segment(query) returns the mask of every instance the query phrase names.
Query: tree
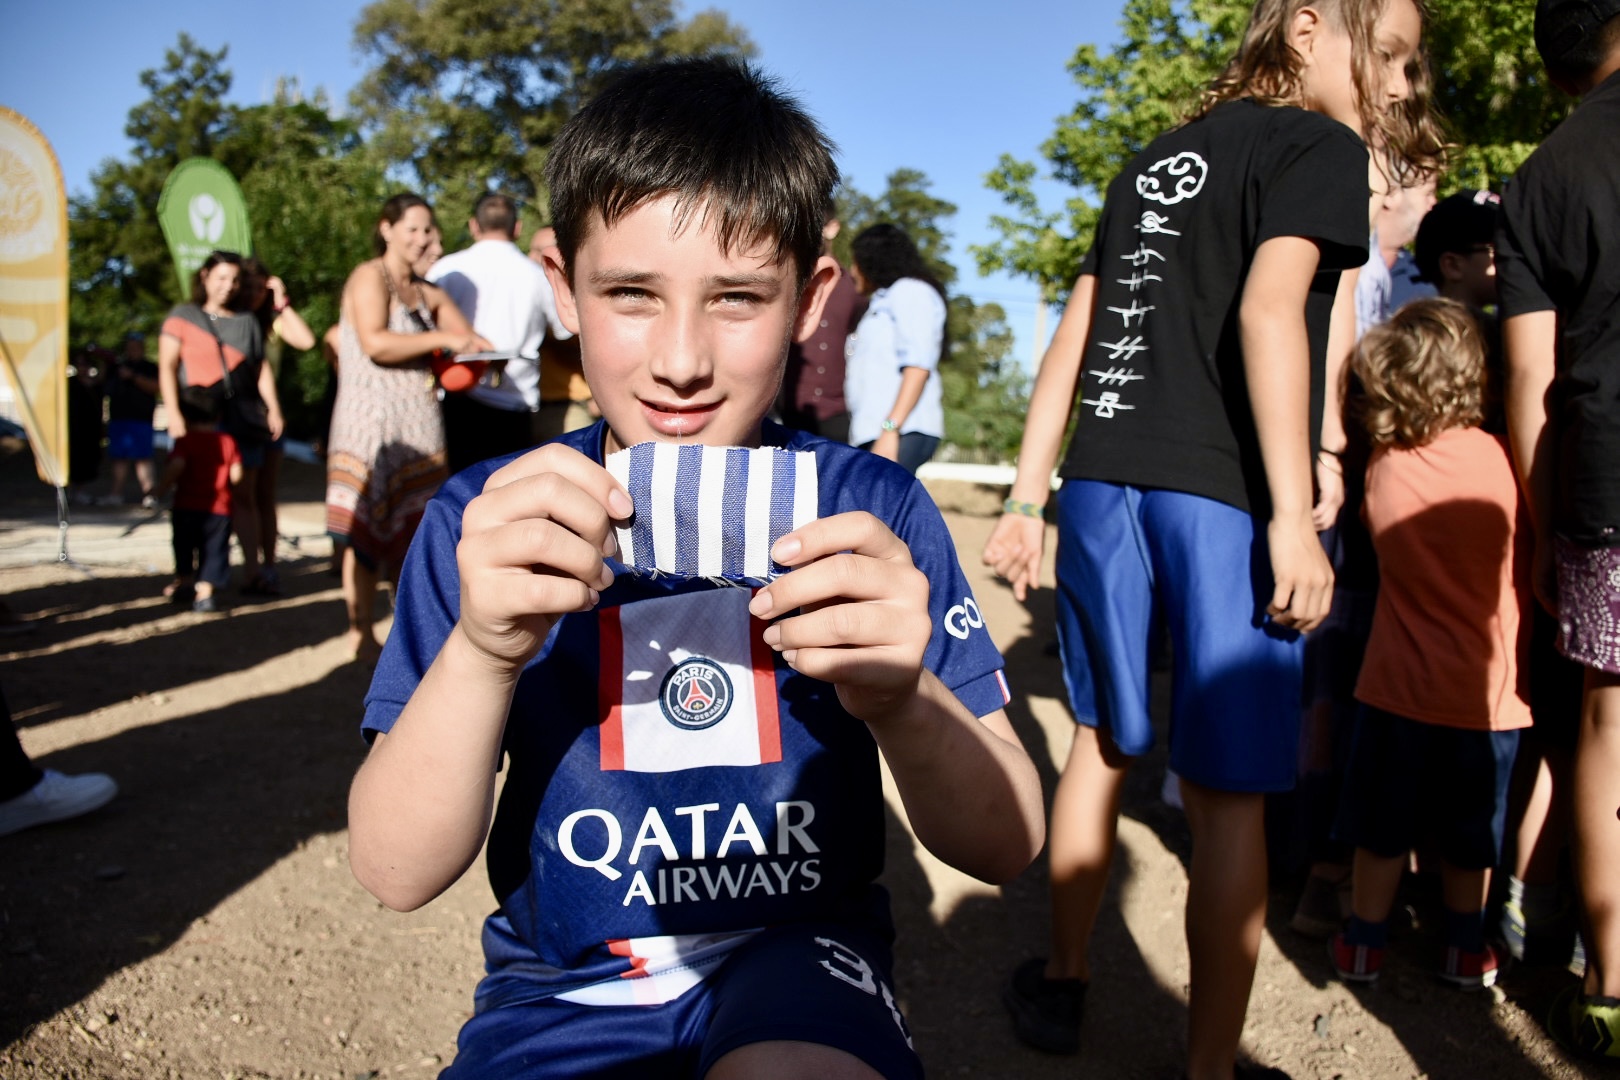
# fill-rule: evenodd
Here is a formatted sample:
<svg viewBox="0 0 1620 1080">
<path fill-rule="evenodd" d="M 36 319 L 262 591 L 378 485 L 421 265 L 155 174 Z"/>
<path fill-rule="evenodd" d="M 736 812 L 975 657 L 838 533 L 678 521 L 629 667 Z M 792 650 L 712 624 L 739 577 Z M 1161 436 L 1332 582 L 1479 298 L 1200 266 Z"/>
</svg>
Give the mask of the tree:
<svg viewBox="0 0 1620 1080">
<path fill-rule="evenodd" d="M 321 94 L 306 101 L 296 84 L 282 83 L 271 103 L 242 109 L 223 101 L 232 83 L 224 48 L 210 53 L 182 34 L 161 68 L 142 72 L 141 81 L 151 96 L 130 111 L 126 132 L 134 143 L 129 161 L 108 160 L 92 175 L 92 193 L 70 203 L 71 318 L 75 339 L 112 343 L 132 328 L 155 332 L 166 312 L 181 297 L 155 211 L 164 183 L 176 164 L 195 155 L 218 159 L 241 185 L 254 232 L 255 253 L 286 282 L 306 319 L 318 334 L 337 319 L 338 297 L 349 270 L 370 255 L 369 238 L 374 213 L 388 193 L 384 165 L 363 143 L 354 122 L 332 117 Z M 311 434 L 327 378 L 324 360 L 315 352 L 281 358 L 281 394 L 291 432 Z"/>
<path fill-rule="evenodd" d="M 254 234 L 255 254 L 285 282 L 300 313 L 318 335 L 338 320 L 342 288 L 354 266 L 372 256 L 371 235 L 377 213 L 394 187 L 388 182 L 383 162 L 362 142 L 355 123 L 330 116 L 323 96 L 304 102 L 296 86 L 282 84 L 271 103 L 239 110 L 220 148 L 220 159 L 239 177 Z M 301 353 L 282 352 L 278 383 L 289 430 L 300 438 L 316 434 L 329 371 L 318 347 Z"/>
<path fill-rule="evenodd" d="M 447 195 L 446 208 L 464 209 L 482 188 L 498 188 L 524 199 L 540 199 L 545 155 L 562 124 L 613 76 L 631 64 L 668 57 L 711 55 L 751 56 L 755 50 L 745 31 L 712 10 L 683 21 L 676 16 L 674 0 L 375 0 L 362 11 L 355 30 L 355 45 L 374 65 L 353 93 L 353 104 L 386 159 L 410 166 L 426 196 Z"/>
<path fill-rule="evenodd" d="M 1053 178 L 1076 190 L 1059 212 L 1042 208 L 1033 191 L 1038 166 L 1004 154 L 986 184 L 1002 196 L 1012 212 L 991 218 L 1000 240 L 971 249 L 982 272 L 1002 269 L 1037 281 L 1050 301 L 1067 295 L 1094 232 L 1102 192 L 1121 168 L 1155 136 L 1180 122 L 1196 104 L 1201 90 L 1236 49 L 1251 6 L 1234 0 L 1127 0 L 1122 16 L 1120 43 L 1106 53 L 1091 44 L 1079 46 L 1069 66 L 1082 97 L 1041 148 Z M 1440 193 L 1466 186 L 1498 188 L 1566 112 L 1570 102 L 1546 82 L 1530 37 L 1533 6 L 1512 0 L 1432 0 L 1426 38 L 1436 102 L 1458 146 Z"/>
<path fill-rule="evenodd" d="M 70 318 L 76 338 L 114 343 L 131 329 L 153 329 L 177 298 L 173 270 L 156 212 L 163 185 L 175 165 L 191 156 L 211 156 L 227 131 L 232 111 L 223 100 L 231 85 L 231 74 L 222 67 L 227 48 L 211 53 L 182 33 L 175 47 L 166 52 L 163 68 L 143 71 L 139 79 L 151 96 L 130 111 L 125 131 L 135 144 L 131 161 L 107 161 L 91 175 L 92 194 L 70 200 Z"/>
<path fill-rule="evenodd" d="M 948 289 L 946 351 L 939 368 L 945 419 L 945 443 L 965 450 L 1009 458 L 1018 450 L 1027 403 L 1027 378 L 1011 358 L 1012 336 L 1000 304 L 978 304 L 966 295 L 948 293 L 958 274 L 947 258 L 950 236 L 944 223 L 958 211 L 954 204 L 929 194 L 930 180 L 919 170 L 903 168 L 888 175 L 883 193 L 873 198 L 846 183 L 837 194 L 837 206 L 842 229 L 834 242 L 834 253 L 847 267 L 853 238 L 870 225 L 885 222 L 900 226 L 912 239 L 933 275 Z"/>
</svg>

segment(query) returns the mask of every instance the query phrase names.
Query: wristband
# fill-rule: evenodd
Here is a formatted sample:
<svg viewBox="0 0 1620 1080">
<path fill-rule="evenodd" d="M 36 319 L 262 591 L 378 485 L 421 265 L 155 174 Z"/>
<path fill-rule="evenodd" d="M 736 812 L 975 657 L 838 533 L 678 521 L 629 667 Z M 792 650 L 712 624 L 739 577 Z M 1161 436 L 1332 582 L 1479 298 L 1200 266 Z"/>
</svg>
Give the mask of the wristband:
<svg viewBox="0 0 1620 1080">
<path fill-rule="evenodd" d="M 1035 518 L 1044 519 L 1044 509 L 1042 505 L 1031 502 L 1023 502 L 1007 498 L 1003 504 L 1003 513 Z"/>
<path fill-rule="evenodd" d="M 290 301 L 283 301 L 282 303 L 273 307 L 274 314 L 278 315 L 291 307 Z"/>
<path fill-rule="evenodd" d="M 880 426 L 881 432 L 896 432 L 899 428 L 899 423 L 891 419 L 886 419 L 881 422 Z"/>
</svg>

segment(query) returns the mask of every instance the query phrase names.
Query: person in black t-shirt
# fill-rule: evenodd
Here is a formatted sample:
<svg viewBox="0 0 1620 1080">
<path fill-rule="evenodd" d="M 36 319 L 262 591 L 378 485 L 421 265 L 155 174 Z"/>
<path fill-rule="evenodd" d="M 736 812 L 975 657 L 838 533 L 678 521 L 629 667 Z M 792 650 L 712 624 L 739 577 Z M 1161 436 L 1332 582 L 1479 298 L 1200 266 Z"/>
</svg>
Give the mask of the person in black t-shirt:
<svg viewBox="0 0 1620 1080">
<path fill-rule="evenodd" d="M 1331 596 L 1332 572 L 1316 533 L 1330 522 L 1343 493 L 1337 370 L 1349 339 L 1339 325 L 1329 349 L 1330 316 L 1352 322 L 1353 271 L 1367 259 L 1369 138 L 1409 173 L 1434 169 L 1441 147 L 1421 89 L 1421 14 L 1411 0 L 1351 0 L 1316 7 L 1299 0 L 1259 0 L 1240 52 L 1207 92 L 1196 118 L 1152 142 L 1109 186 L 1092 248 L 1036 380 L 1012 494 L 983 555 L 1021 599 L 1037 582 L 1045 540 L 1044 505 L 1069 413 L 1077 400 L 1082 411 L 1063 465 L 1058 518 L 1058 630 L 1078 733 L 1057 789 L 1050 826 L 1054 956 L 1020 965 L 1002 996 L 1024 1041 L 1050 1051 L 1075 1052 L 1090 969 L 1089 939 L 1104 896 L 1126 768 L 1153 743 L 1147 701 L 1150 645 L 1161 617 L 1169 627 L 1175 664 L 1170 749 L 1194 839 L 1187 918 L 1191 973 L 1187 1076 L 1192 1080 L 1230 1080 L 1234 1072 L 1268 894 L 1263 793 L 1293 786 L 1300 715 L 1300 635 L 1323 620 Z"/>
<path fill-rule="evenodd" d="M 1571 988 L 1553 1004 L 1550 1026 L 1556 1036 L 1582 1053 L 1611 1060 L 1620 1056 L 1620 821 L 1615 802 L 1620 786 L 1620 352 L 1620 143 L 1620 0 L 1540 0 L 1534 25 L 1537 48 L 1555 85 L 1581 98 L 1579 106 L 1518 170 L 1506 189 L 1496 241 L 1496 262 L 1508 380 L 1508 431 L 1536 534 L 1535 589 L 1540 603 L 1559 618 L 1559 651 L 1587 668 L 1572 794 L 1575 870 L 1586 914 L 1584 986 Z"/>
</svg>

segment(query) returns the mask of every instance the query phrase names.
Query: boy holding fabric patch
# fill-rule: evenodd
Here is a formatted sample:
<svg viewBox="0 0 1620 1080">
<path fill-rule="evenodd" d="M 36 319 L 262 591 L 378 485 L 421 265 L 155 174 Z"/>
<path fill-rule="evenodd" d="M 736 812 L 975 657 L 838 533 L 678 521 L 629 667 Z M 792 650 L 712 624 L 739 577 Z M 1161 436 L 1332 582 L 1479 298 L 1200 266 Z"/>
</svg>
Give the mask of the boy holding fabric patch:
<svg viewBox="0 0 1620 1080">
<path fill-rule="evenodd" d="M 351 863 L 360 882 L 395 909 L 424 905 L 459 878 L 488 836 L 488 869 L 500 906 L 483 931 L 488 970 L 447 1077 L 747 1076 L 896 1077 L 922 1074 L 891 988 L 887 899 L 879 885 L 885 824 L 877 754 L 888 762 L 918 838 L 944 861 L 988 881 L 1008 881 L 1030 862 L 1044 839 L 1039 782 L 1005 716 L 1006 681 L 940 516 L 914 478 L 884 459 L 763 421 L 780 386 L 789 341 L 812 331 L 839 271 L 820 251 L 821 218 L 837 176 L 828 144 L 811 119 L 751 70 L 727 61 L 685 61 L 634 71 L 581 110 L 556 141 L 547 169 L 558 242 L 546 266 L 603 420 L 519 457 L 489 461 L 454 478 L 431 504 L 403 573 L 397 620 L 368 698 L 364 728 L 374 745 L 350 793 Z M 494 779 L 504 756 L 509 773 L 497 808 Z"/>
</svg>

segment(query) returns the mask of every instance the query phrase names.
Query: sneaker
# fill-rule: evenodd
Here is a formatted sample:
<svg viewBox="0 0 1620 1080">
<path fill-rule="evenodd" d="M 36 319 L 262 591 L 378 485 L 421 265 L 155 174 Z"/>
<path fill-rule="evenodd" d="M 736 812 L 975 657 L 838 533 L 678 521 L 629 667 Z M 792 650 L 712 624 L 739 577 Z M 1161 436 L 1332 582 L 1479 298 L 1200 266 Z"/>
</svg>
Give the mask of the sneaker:
<svg viewBox="0 0 1620 1080">
<path fill-rule="evenodd" d="M 1370 983 L 1377 980 L 1383 963 L 1385 948 L 1362 945 L 1353 945 L 1347 942 L 1344 932 L 1338 932 L 1328 942 L 1328 952 L 1336 974 L 1343 981 L 1358 983 Z"/>
<path fill-rule="evenodd" d="M 71 776 L 48 768 L 38 783 L 28 791 L 0 804 L 0 836 L 8 835 L 34 826 L 74 818 L 102 807 L 117 794 L 117 785 L 110 777 L 96 772 Z"/>
<path fill-rule="evenodd" d="M 1572 964 L 1572 956 L 1580 952 L 1581 944 L 1575 928 L 1574 914 L 1567 903 L 1553 914 L 1533 920 L 1528 917 L 1521 903 L 1509 898 L 1504 900 L 1497 930 L 1504 950 L 1513 960 L 1531 964 Z"/>
<path fill-rule="evenodd" d="M 211 596 L 199 596 L 194 599 L 191 604 L 191 611 L 199 613 L 214 613 L 219 610 L 215 597 Z"/>
<path fill-rule="evenodd" d="M 1612 1062 L 1620 1058 L 1620 998 L 1606 997 L 1587 997 L 1578 986 L 1568 986 L 1554 999 L 1549 1016 L 1548 1029 L 1557 1041 L 1572 1053 L 1585 1058 Z"/>
<path fill-rule="evenodd" d="M 1464 990 L 1474 990 L 1493 986 L 1497 980 L 1499 960 L 1494 947 L 1487 943 L 1481 952 L 1466 951 L 1455 946 L 1446 946 L 1443 967 L 1436 973 L 1440 979 Z"/>
<path fill-rule="evenodd" d="M 1336 882 L 1312 873 L 1307 878 L 1295 911 L 1289 923 L 1291 929 L 1307 937 L 1328 938 L 1342 928 L 1349 914 L 1349 900 L 1350 878 L 1348 874 L 1340 881 Z"/>
<path fill-rule="evenodd" d="M 142 496 L 140 502 L 140 506 L 146 510 L 155 510 L 159 508 L 159 503 L 155 496 L 149 494 Z"/>
<path fill-rule="evenodd" d="M 1575 935 L 1570 958 L 1567 965 L 1567 971 L 1578 978 L 1584 978 L 1587 964 L 1583 937 L 1578 931 Z"/>
<path fill-rule="evenodd" d="M 117 507 L 123 505 L 123 500 L 121 496 L 109 494 L 98 497 L 94 500 L 94 505 L 101 507 Z"/>
<path fill-rule="evenodd" d="M 1078 979 L 1049 979 L 1044 976 L 1045 958 L 1037 958 L 1026 961 L 1017 968 L 1003 990 L 1002 1002 L 1012 1016 L 1017 1035 L 1025 1044 L 1050 1053 L 1073 1054 L 1078 1052 L 1085 994 L 1089 983 Z"/>
</svg>

